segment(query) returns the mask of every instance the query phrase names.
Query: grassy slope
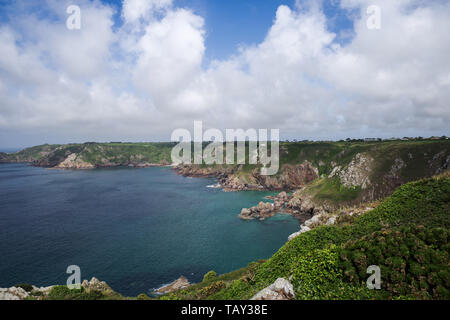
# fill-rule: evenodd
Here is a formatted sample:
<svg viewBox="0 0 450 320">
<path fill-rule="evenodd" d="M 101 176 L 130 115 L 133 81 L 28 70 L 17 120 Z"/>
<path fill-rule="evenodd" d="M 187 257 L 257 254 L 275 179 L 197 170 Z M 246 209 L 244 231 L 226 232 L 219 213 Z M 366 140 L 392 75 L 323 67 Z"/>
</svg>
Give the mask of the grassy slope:
<svg viewBox="0 0 450 320">
<path fill-rule="evenodd" d="M 0 161 L 20 161 L 29 162 L 45 160 L 51 166 L 55 165 L 62 161 L 71 153 L 76 153 L 80 155 L 83 160 L 94 165 L 117 164 L 126 164 L 134 162 L 139 163 L 170 163 L 170 156 L 171 150 L 174 144 L 170 143 L 87 143 L 83 144 L 49 145 L 34 146 L 36 147 L 28 148 L 13 154 L 3 155 Z"/>
<path fill-rule="evenodd" d="M 2 153 L 0 159 L 0 160 L 5 162 L 9 161 L 30 162 L 41 159 L 46 156 L 52 151 L 62 145 L 53 145 L 45 144 L 41 145 L 32 147 L 24 149 L 15 153 L 10 154 Z"/>
<path fill-rule="evenodd" d="M 86 146 L 81 153 L 82 158 L 88 163 L 97 164 L 103 164 L 106 160 L 113 163 L 128 163 L 132 162 L 141 163 L 171 163 L 170 153 L 174 144 L 170 143 L 110 143 L 108 144 L 95 144 Z"/>
<path fill-rule="evenodd" d="M 227 281 L 219 280 L 201 284 L 163 297 L 165 299 L 248 299 L 260 290 L 272 283 L 279 277 L 291 278 L 298 299 L 344 299 L 427 298 L 450 299 L 449 246 L 448 241 L 450 221 L 450 178 L 448 177 L 427 179 L 407 184 L 401 187 L 374 210 L 349 224 L 319 227 L 301 235 L 283 246 L 275 255 L 265 262 L 251 265 L 236 275 L 235 280 Z M 382 290 L 371 291 L 366 288 L 366 268 L 370 265 L 377 265 L 381 268 Z"/>
</svg>

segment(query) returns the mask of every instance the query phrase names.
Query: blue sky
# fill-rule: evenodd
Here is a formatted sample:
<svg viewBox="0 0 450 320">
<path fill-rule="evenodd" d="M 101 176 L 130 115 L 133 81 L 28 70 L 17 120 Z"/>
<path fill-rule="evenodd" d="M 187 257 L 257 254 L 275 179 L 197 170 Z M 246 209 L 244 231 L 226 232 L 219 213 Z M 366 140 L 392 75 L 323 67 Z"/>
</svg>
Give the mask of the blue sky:
<svg viewBox="0 0 450 320">
<path fill-rule="evenodd" d="M 239 47 L 261 43 L 274 21 L 276 10 L 280 5 L 295 6 L 296 0 L 174 0 L 174 7 L 186 8 L 203 17 L 205 21 L 206 36 L 205 41 L 206 50 L 205 63 L 215 59 L 223 60 L 236 53 Z M 53 13 L 39 1 L 28 1 L 24 4 L 18 4 L 13 0 L 0 0 L 0 23 L 13 23 L 16 18 L 22 19 L 25 12 L 36 14 L 44 19 L 51 20 Z M 323 11 L 327 17 L 327 26 L 330 31 L 337 34 L 336 41 L 343 45 L 351 39 L 341 37 L 341 31 L 353 31 L 353 22 L 349 17 L 349 11 L 340 8 L 338 0 L 322 0 Z M 118 28 L 123 25 L 123 19 L 121 15 L 123 0 L 99 0 L 104 4 L 110 5 L 115 9 L 114 22 L 114 28 Z M 16 11 L 19 7 L 28 8 L 22 11 Z M 70 1 L 70 3 L 77 4 L 76 0 Z"/>
<path fill-rule="evenodd" d="M 231 55 L 236 53 L 237 48 L 242 45 L 250 45 L 257 44 L 263 41 L 270 27 L 272 26 L 277 8 L 281 5 L 295 6 L 295 0 L 176 0 L 174 5 L 178 7 L 185 7 L 190 9 L 204 18 L 207 35 L 205 40 L 206 48 L 206 62 L 216 59 L 226 59 Z M 333 0 L 323 0 L 323 10 L 328 19 L 328 26 L 329 30 L 339 35 L 342 30 L 353 30 L 353 22 L 348 16 L 348 11 L 340 8 L 339 1 Z M 102 0 L 103 3 L 111 5 L 117 8 L 115 18 L 116 27 L 122 25 L 123 21 L 120 15 L 122 8 L 122 0 Z M 345 45 L 348 39 L 342 39 L 338 36 L 337 41 Z"/>
</svg>

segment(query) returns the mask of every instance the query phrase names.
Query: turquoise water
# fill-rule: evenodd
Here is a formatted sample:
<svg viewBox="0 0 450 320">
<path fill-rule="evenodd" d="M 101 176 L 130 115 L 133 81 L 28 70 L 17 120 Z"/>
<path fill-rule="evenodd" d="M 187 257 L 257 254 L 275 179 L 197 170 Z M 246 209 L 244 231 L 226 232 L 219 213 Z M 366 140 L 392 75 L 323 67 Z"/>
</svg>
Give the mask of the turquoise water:
<svg viewBox="0 0 450 320">
<path fill-rule="evenodd" d="M 0 287 L 6 287 L 25 282 L 40 286 L 64 284 L 68 276 L 65 272 L 68 265 L 78 265 L 81 269 L 82 279 L 89 279 L 94 276 L 108 283 L 115 290 L 125 295 L 136 295 L 143 292 L 148 292 L 183 275 L 193 282 L 199 282 L 206 272 L 213 269 L 218 273 L 224 273 L 246 266 L 249 262 L 269 257 L 285 243 L 288 235 L 299 230 L 299 222 L 288 215 L 279 215 L 265 221 L 242 221 L 237 216 L 241 208 L 256 205 L 268 193 L 256 192 L 235 192 L 229 193 L 206 187 L 215 183 L 214 179 L 187 178 L 175 175 L 169 168 L 147 168 L 143 169 L 123 168 L 78 171 L 37 168 L 24 164 L 0 164 Z"/>
</svg>

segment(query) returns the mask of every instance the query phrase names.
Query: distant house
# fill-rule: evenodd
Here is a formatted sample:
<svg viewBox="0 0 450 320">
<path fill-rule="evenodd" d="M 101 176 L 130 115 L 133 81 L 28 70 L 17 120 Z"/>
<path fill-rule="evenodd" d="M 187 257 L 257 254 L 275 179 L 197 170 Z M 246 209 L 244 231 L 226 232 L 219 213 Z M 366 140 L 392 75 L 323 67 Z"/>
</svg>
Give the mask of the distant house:
<svg viewBox="0 0 450 320">
<path fill-rule="evenodd" d="M 379 139 L 377 138 L 365 138 L 364 141 L 367 142 L 372 142 L 379 141 Z"/>
</svg>

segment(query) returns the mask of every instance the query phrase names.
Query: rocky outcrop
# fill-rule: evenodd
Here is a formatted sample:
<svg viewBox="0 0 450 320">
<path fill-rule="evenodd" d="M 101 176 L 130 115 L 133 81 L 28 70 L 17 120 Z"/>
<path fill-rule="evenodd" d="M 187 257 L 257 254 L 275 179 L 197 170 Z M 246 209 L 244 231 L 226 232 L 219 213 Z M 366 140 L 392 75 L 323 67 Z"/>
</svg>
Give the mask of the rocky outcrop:
<svg viewBox="0 0 450 320">
<path fill-rule="evenodd" d="M 334 167 L 332 171 L 329 175 L 329 178 L 338 177 L 343 185 L 348 188 L 355 187 L 360 187 L 364 190 L 370 186 L 370 175 L 372 171 L 372 167 L 374 160 L 370 155 L 358 153 L 351 161 L 348 165 L 342 168 L 339 166 Z"/>
<path fill-rule="evenodd" d="M 21 288 L 16 287 L 12 287 L 10 288 L 0 288 L 0 300 L 22 300 L 26 299 L 29 295 L 28 292 Z"/>
<path fill-rule="evenodd" d="M 432 168 L 436 168 L 434 174 L 438 175 L 450 169 L 450 154 L 446 154 L 446 151 L 442 151 L 437 154 L 433 156 L 432 160 L 429 161 L 429 166 Z"/>
<path fill-rule="evenodd" d="M 228 174 L 231 174 L 240 168 L 224 167 L 202 166 L 197 165 L 183 164 L 175 166 L 171 169 L 177 173 L 177 174 L 188 177 L 201 177 L 199 178 L 206 177 L 215 177 L 221 179 L 226 178 Z"/>
<path fill-rule="evenodd" d="M 344 208 L 340 210 L 331 212 L 325 210 L 319 211 L 309 219 L 304 222 L 300 227 L 300 231 L 292 234 L 288 237 L 288 242 L 295 238 L 299 236 L 303 233 L 308 232 L 313 229 L 323 225 L 332 225 L 337 224 L 338 220 L 342 222 L 349 218 L 355 218 L 360 216 L 372 210 L 378 206 L 379 202 L 374 202 L 370 203 L 366 203 L 362 205 L 356 206 L 349 208 Z"/>
<path fill-rule="evenodd" d="M 320 212 L 327 210 L 323 205 L 319 205 L 314 202 L 312 195 L 308 194 L 304 189 L 300 189 L 293 193 L 293 194 L 287 205 L 286 205 L 290 212 L 292 212 L 294 215 L 305 214 L 313 215 Z"/>
<path fill-rule="evenodd" d="M 39 288 L 35 286 L 31 286 L 31 290 L 30 291 L 26 291 L 26 290 L 20 287 L 13 287 L 15 286 L 8 288 L 0 288 L 0 300 L 24 300 L 31 296 L 36 296 L 40 297 L 47 296 L 50 291 L 53 287 L 54 286 L 42 287 Z"/>
<path fill-rule="evenodd" d="M 258 205 L 250 208 L 243 208 L 238 216 L 242 219 L 247 220 L 258 219 L 263 220 L 272 216 L 278 213 L 286 212 L 286 206 L 290 198 L 290 196 L 286 192 L 282 192 L 275 196 L 265 197 L 273 201 L 273 203 L 265 202 L 261 201 Z"/>
<path fill-rule="evenodd" d="M 293 300 L 295 297 L 295 292 L 292 284 L 287 280 L 283 278 L 278 278 L 274 283 L 260 291 L 256 295 L 251 298 L 251 300 Z"/>
<path fill-rule="evenodd" d="M 311 230 L 309 227 L 302 225 L 300 231 L 297 232 L 292 234 L 288 237 L 288 241 L 290 241 L 295 238 L 302 234 L 303 233 L 307 232 Z"/>
<path fill-rule="evenodd" d="M 290 200 L 292 196 L 291 196 L 287 193 L 284 190 L 282 193 L 281 191 L 278 195 L 274 196 L 267 196 L 266 199 L 273 200 L 274 207 L 279 209 L 283 209 L 286 207 L 286 203 Z"/>
<path fill-rule="evenodd" d="M 114 292 L 111 288 L 107 283 L 103 281 L 99 281 L 96 277 L 92 277 L 91 281 L 85 280 L 81 283 L 81 285 L 88 293 L 91 291 L 97 291 L 101 292 L 110 293 Z"/>
<path fill-rule="evenodd" d="M 165 294 L 182 289 L 187 287 L 191 285 L 190 284 L 187 278 L 183 276 L 181 276 L 181 277 L 171 283 L 160 288 L 154 291 L 157 293 L 160 294 Z"/>
<path fill-rule="evenodd" d="M 275 215 L 275 211 L 276 211 L 273 204 L 272 203 L 264 202 L 261 201 L 257 206 L 252 207 L 248 209 L 245 208 L 241 210 L 241 213 L 239 214 L 239 218 L 246 220 L 254 219 L 258 219 L 263 220 L 274 215 Z"/>
<path fill-rule="evenodd" d="M 92 169 L 96 167 L 94 165 L 83 160 L 80 156 L 75 153 L 72 153 L 64 160 L 54 167 L 54 168 L 65 169 Z"/>
<path fill-rule="evenodd" d="M 302 164 L 292 165 L 287 164 L 282 166 L 279 173 L 273 176 L 265 176 L 260 174 L 260 170 L 256 167 L 251 173 L 242 173 L 243 166 L 213 167 L 205 167 L 197 165 L 190 165 L 184 164 L 174 167 L 173 170 L 180 175 L 192 177 L 216 177 L 222 188 L 226 191 L 261 190 L 294 190 L 304 186 L 319 177 L 318 173 L 318 169 L 309 162 L 305 160 Z"/>
<path fill-rule="evenodd" d="M 30 298 L 39 300 L 43 300 L 47 297 L 54 286 L 43 287 L 39 287 L 27 285 L 26 286 L 20 287 L 0 288 L 0 300 L 24 300 Z M 81 283 L 81 287 L 88 293 L 92 291 L 99 292 L 107 296 L 117 296 L 117 294 L 106 282 L 98 280 L 98 279 L 94 277 L 89 281 L 85 280 Z"/>
<path fill-rule="evenodd" d="M 281 167 L 279 174 L 272 176 L 264 176 L 259 174 L 259 171 L 255 171 L 253 174 L 258 184 L 262 186 L 268 190 L 294 190 L 302 187 L 319 177 L 318 169 L 314 166 L 308 161 L 304 161 L 302 164 L 295 165 L 286 164 Z"/>
</svg>

